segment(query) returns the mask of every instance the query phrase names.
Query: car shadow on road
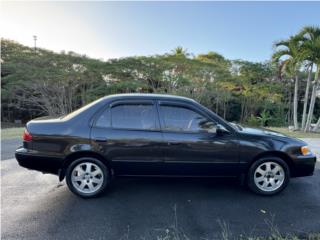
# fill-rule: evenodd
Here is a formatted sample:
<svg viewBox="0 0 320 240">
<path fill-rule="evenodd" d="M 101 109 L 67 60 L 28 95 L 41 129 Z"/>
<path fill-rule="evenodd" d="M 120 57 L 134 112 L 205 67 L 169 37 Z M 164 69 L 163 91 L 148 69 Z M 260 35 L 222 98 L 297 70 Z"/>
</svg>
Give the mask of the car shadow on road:
<svg viewBox="0 0 320 240">
<path fill-rule="evenodd" d="M 243 234 L 267 234 L 276 229 L 286 233 L 293 233 L 301 234 L 320 229 L 319 215 L 320 211 L 320 170 L 314 176 L 307 178 L 292 179 L 291 183 L 286 190 L 278 195 L 270 197 L 264 197 L 252 193 L 245 188 L 240 186 L 236 179 L 228 178 L 200 179 L 182 178 L 119 178 L 114 181 L 106 193 L 99 198 L 87 200 L 77 199 L 76 201 L 79 206 L 84 205 L 91 208 L 97 219 L 108 219 L 106 222 L 115 227 L 109 231 L 119 238 L 123 232 L 127 231 L 126 227 L 130 226 L 132 235 L 136 237 L 143 235 L 149 235 L 155 229 L 166 229 L 174 224 L 175 215 L 179 223 L 178 227 L 189 236 L 198 237 L 213 237 L 221 233 L 224 227 L 220 225 L 228 226 L 229 231 L 236 235 Z"/>
</svg>

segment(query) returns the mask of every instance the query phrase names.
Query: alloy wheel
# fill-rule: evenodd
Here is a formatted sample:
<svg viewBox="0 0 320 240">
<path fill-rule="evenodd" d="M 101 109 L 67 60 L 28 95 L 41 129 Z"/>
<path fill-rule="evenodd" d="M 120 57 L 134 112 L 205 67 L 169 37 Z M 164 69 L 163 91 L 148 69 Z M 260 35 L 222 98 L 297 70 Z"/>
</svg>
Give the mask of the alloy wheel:
<svg viewBox="0 0 320 240">
<path fill-rule="evenodd" d="M 101 169 L 97 164 L 90 162 L 82 162 L 77 165 L 76 165 L 72 171 L 71 180 L 71 182 L 75 189 L 81 193 L 87 193 L 85 194 L 97 192 L 101 187 L 103 183 L 104 179 L 103 171 Z"/>
<path fill-rule="evenodd" d="M 277 162 L 267 161 L 268 162 L 264 162 L 257 167 L 254 173 L 254 182 L 259 189 L 263 191 L 269 192 L 274 191 L 278 189 L 283 185 L 285 178 L 285 173 L 283 167 L 279 164 Z"/>
</svg>

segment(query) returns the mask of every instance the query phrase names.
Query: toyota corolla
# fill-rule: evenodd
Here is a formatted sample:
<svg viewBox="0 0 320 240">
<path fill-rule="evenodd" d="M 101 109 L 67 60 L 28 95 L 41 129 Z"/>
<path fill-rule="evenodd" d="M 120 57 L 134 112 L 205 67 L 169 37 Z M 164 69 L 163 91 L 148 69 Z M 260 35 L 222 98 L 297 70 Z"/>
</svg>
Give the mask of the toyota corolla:
<svg viewBox="0 0 320 240">
<path fill-rule="evenodd" d="M 264 195 L 272 195 L 280 192 L 286 187 L 291 177 L 310 176 L 314 172 L 316 157 L 309 149 L 306 142 L 274 132 L 261 129 L 245 128 L 238 125 L 229 123 L 208 109 L 191 99 L 175 96 L 151 94 L 121 94 L 104 97 L 74 112 L 62 117 L 56 118 L 45 117 L 33 120 L 27 123 L 23 136 L 23 145 L 16 150 L 16 158 L 21 166 L 31 169 L 58 175 L 60 182 L 65 178 L 69 189 L 77 195 L 86 198 L 98 196 L 106 190 L 113 176 L 146 176 L 239 177 L 253 192 Z"/>
</svg>

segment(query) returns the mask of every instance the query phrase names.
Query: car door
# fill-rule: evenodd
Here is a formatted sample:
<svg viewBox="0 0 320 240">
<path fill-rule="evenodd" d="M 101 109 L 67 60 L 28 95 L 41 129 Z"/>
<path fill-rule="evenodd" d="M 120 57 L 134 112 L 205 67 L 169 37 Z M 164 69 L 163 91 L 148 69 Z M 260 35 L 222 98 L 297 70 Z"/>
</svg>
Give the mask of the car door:
<svg viewBox="0 0 320 240">
<path fill-rule="evenodd" d="M 163 152 L 164 143 L 160 129 L 158 116 L 154 102 L 151 100 L 124 100 L 111 103 L 97 119 L 92 129 L 91 137 L 96 149 L 106 157 L 111 163 L 116 174 L 121 175 L 157 175 L 162 174 L 164 157 Z"/>
<path fill-rule="evenodd" d="M 233 176 L 237 174 L 239 170 L 238 151 L 238 142 L 236 136 L 231 132 L 225 130 L 224 134 L 217 134 L 216 129 L 224 127 L 219 123 L 195 106 L 180 103 L 159 101 L 158 106 L 163 137 L 166 144 L 165 151 L 164 170 L 166 174 L 173 175 L 215 176 Z"/>
</svg>

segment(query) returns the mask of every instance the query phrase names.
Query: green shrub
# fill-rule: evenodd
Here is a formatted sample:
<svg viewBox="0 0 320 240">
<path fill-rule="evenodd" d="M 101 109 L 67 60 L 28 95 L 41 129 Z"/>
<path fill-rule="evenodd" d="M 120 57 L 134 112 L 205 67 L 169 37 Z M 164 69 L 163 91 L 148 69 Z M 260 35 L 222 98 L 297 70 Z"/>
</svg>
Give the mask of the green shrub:
<svg viewBox="0 0 320 240">
<path fill-rule="evenodd" d="M 256 117 L 252 115 L 247 119 L 246 124 L 247 125 L 252 127 L 256 127 L 261 126 L 261 121 Z"/>
</svg>

